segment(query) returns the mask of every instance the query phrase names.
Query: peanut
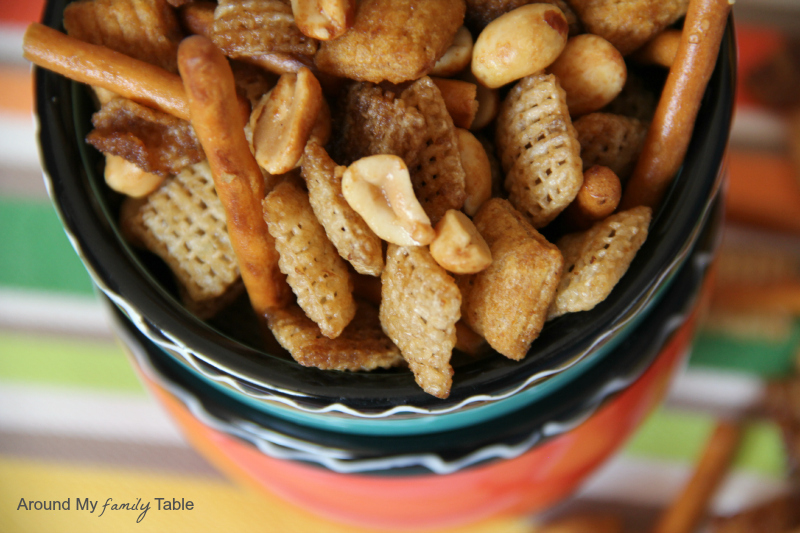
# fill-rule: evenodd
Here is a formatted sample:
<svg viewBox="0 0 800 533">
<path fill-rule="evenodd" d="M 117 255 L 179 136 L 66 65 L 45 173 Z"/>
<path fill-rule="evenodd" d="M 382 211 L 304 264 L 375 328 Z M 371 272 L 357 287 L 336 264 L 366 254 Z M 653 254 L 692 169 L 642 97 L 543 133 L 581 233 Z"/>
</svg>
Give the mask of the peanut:
<svg viewBox="0 0 800 533">
<path fill-rule="evenodd" d="M 445 269 L 456 274 L 473 274 L 481 271 L 488 267 L 492 261 L 491 252 L 486 242 L 478 232 L 471 220 L 461 212 L 453 209 L 447 211 L 445 215 L 436 225 L 436 236 L 430 244 L 430 252 L 436 262 Z"/>
<path fill-rule="evenodd" d="M 567 96 L 567 105 L 572 116 L 581 115 L 595 111 L 603 107 L 613 100 L 621 91 L 627 78 L 627 69 L 623 57 L 611 43 L 601 37 L 591 34 L 583 34 L 570 39 L 558 59 L 550 66 L 549 71 L 556 75 Z"/>
<path fill-rule="evenodd" d="M 452 44 L 440 59 L 436 63 L 433 69 L 429 74 L 433 76 L 448 77 L 455 75 L 465 69 L 470 63 L 472 57 L 473 45 L 472 35 L 466 27 L 462 26 L 457 31 Z"/>
<path fill-rule="evenodd" d="M 105 175 L 105 180 L 109 187 L 118 192 L 134 198 L 140 198 L 146 196 L 159 187 L 164 180 L 163 177 L 144 171 L 143 169 L 121 157 L 110 154 L 106 154 Z"/>
<path fill-rule="evenodd" d="M 496 88 L 544 69 L 554 62 L 567 44 L 568 24 L 562 12 L 556 7 L 550 4 L 526 4 L 499 17 L 487 25 L 478 37 L 473 48 L 472 65 L 472 72 L 481 83 L 490 88 Z"/>
<path fill-rule="evenodd" d="M 418 246 L 430 243 L 435 235 L 429 218 L 419 203 L 414 193 L 407 166 L 401 158 L 393 155 L 382 154 L 362 158 L 350 165 L 342 176 L 342 192 L 346 201 L 365 221 L 375 234 L 385 241 L 403 246 Z"/>
<path fill-rule="evenodd" d="M 253 131 L 253 145 L 256 159 L 261 167 L 271 174 L 283 174 L 294 168 L 297 164 L 318 118 L 322 105 L 323 95 L 319 83 L 309 69 L 303 67 L 295 74 L 283 74 L 275 87 L 266 95 L 259 104 Z"/>
<path fill-rule="evenodd" d="M 475 214 L 483 203 L 491 197 L 492 187 L 492 179 L 491 166 L 485 148 L 477 138 L 466 129 L 456 128 L 456 135 L 462 164 L 465 174 L 466 197 L 462 208 L 465 213 L 471 216 Z"/>
<path fill-rule="evenodd" d="M 354 17 L 356 0 L 291 0 L 292 11 L 298 28 L 306 36 L 321 40 L 328 40 L 333 39 L 345 33 L 352 24 Z"/>
</svg>

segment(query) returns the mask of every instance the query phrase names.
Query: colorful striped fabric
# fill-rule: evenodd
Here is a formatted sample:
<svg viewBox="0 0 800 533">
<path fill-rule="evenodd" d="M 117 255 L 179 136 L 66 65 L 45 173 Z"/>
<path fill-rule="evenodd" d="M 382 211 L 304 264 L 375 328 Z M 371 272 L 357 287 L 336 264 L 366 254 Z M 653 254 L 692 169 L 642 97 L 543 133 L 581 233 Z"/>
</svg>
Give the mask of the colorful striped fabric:
<svg viewBox="0 0 800 533">
<path fill-rule="evenodd" d="M 276 497 L 226 479 L 191 449 L 155 400 L 146 393 L 124 353 L 111 336 L 107 318 L 84 269 L 71 248 L 48 201 L 41 177 L 30 110 L 32 103 L 29 66 L 20 57 L 23 26 L 40 16 L 42 1 L 0 2 L 0 250 L 0 370 L 0 531 L 7 533 L 70 532 L 317 532 L 362 531 L 321 519 Z M 682 487 L 718 417 L 749 413 L 763 392 L 764 379 L 791 371 L 800 343 L 800 323 L 796 317 L 752 316 L 743 329 L 734 317 L 712 317 L 697 341 L 689 369 L 676 382 L 664 407 L 650 418 L 622 452 L 597 473 L 576 496 L 546 516 L 598 511 L 620 513 L 631 531 L 647 526 Z M 765 499 L 786 489 L 786 460 L 778 427 L 766 420 L 756 417 L 750 421 L 733 470 L 710 508 L 713 513 L 731 513 Z M 800 27 L 800 9 L 794 2 L 739 0 L 740 21 L 758 23 L 742 29 L 742 68 L 755 64 L 783 41 L 774 24 L 784 29 Z M 784 151 L 787 132 L 781 119 L 757 107 L 744 90 L 732 138 L 732 151 L 745 155 L 755 149 L 779 165 L 791 165 Z M 524 532 L 541 516 L 498 519 L 447 531 L 460 532 Z M 755 240 L 773 242 L 761 232 L 731 224 L 724 245 L 732 247 Z M 151 501 L 150 510 L 108 510 L 101 516 L 101 506 L 110 497 L 117 504 Z M 157 510 L 155 498 L 192 500 L 193 510 Z M 800 250 L 796 236 L 774 237 L 775 248 Z M 69 510 L 36 510 L 37 502 L 69 502 Z M 733 156 L 731 173 L 742 180 L 747 168 Z M 78 507 L 98 501 L 95 512 Z"/>
</svg>

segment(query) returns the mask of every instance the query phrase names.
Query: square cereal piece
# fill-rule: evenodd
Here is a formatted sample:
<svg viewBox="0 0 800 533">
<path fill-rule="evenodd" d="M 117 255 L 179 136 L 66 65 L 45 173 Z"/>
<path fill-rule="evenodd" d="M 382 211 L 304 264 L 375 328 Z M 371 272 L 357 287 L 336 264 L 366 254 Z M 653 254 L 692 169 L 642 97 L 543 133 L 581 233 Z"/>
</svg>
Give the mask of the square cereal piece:
<svg viewBox="0 0 800 533">
<path fill-rule="evenodd" d="M 598 112 L 585 115 L 574 122 L 581 148 L 581 156 L 584 171 L 597 164 L 611 168 L 624 184 L 632 173 L 642 150 L 648 129 L 648 124 L 637 119 L 615 114 Z"/>
<path fill-rule="evenodd" d="M 463 297 L 462 314 L 467 325 L 484 338 L 498 352 L 511 359 L 520 360 L 525 357 L 533 340 L 537 338 L 544 324 L 547 311 L 554 297 L 562 271 L 564 261 L 559 250 L 534 229 L 507 200 L 491 199 L 483 205 L 474 218 L 476 227 L 491 249 L 493 262 L 487 269 L 476 274 L 458 277 L 458 285 Z"/>
<path fill-rule="evenodd" d="M 113 50 L 132 57 L 161 67 L 173 73 L 177 73 L 177 51 L 184 34 L 175 12 L 169 4 L 163 0 L 81 0 L 69 4 L 64 10 L 64 26 L 70 36 L 92 44 L 105 46 Z"/>
<path fill-rule="evenodd" d="M 379 368 L 389 368 L 402 363 L 403 359 L 400 351 L 382 331 L 377 309 L 373 306 L 364 302 L 358 302 L 356 312 L 352 321 L 337 338 L 331 339 L 323 335 L 317 325 L 307 317 L 299 306 L 292 304 L 285 308 L 273 309 L 267 316 L 268 324 L 276 339 L 292 356 L 301 365 L 326 370 L 367 371 Z"/>
<path fill-rule="evenodd" d="M 274 237 L 276 248 L 280 255 L 279 266 L 296 296 L 298 304 L 314 322 L 318 324 L 323 334 L 331 338 L 339 336 L 355 314 L 356 306 L 352 296 L 352 284 L 347 267 L 327 237 L 324 229 L 315 217 L 306 192 L 297 179 L 286 179 L 277 185 L 263 201 L 263 210 L 270 234 Z"/>
<path fill-rule="evenodd" d="M 563 236 L 557 243 L 565 259 L 565 272 L 559 284 L 557 294 L 548 314 L 548 320 L 569 312 L 590 310 L 605 299 L 625 273 L 639 249 L 646 239 L 652 211 L 649 207 L 640 206 L 629 210 L 617 213 L 597 223 L 588 230 Z"/>
<path fill-rule="evenodd" d="M 587 32 L 597 34 L 610 42 L 624 55 L 630 54 L 668 26 L 686 14 L 689 0 L 570 0 L 570 4 L 574 9 Z"/>
<path fill-rule="evenodd" d="M 220 0 L 215 8 L 212 38 L 213 42 L 230 58 L 255 58 L 267 54 L 274 54 L 311 58 L 316 53 L 318 45 L 317 41 L 302 34 L 295 23 L 290 3 L 279 0 Z"/>
<path fill-rule="evenodd" d="M 535 228 L 542 228 L 555 218 L 576 196 L 583 182 L 580 145 L 567 108 L 566 95 L 554 75 L 539 73 L 524 78 L 513 87 L 501 105 L 497 119 L 496 142 L 499 157 L 505 174 L 505 186 L 510 201 L 529 221 Z"/>
<path fill-rule="evenodd" d="M 127 239 L 146 248 L 163 259 L 177 278 L 183 299 L 201 318 L 210 318 L 225 303 L 241 291 L 235 287 L 240 276 L 238 264 L 227 233 L 225 212 L 215 190 L 208 162 L 204 161 L 187 167 L 175 176 L 167 179 L 157 190 L 144 199 L 126 201 L 121 212 L 121 225 Z"/>
<path fill-rule="evenodd" d="M 346 93 L 340 106 L 341 114 L 339 137 L 336 143 L 337 157 L 347 164 L 366 156 L 380 154 L 398 155 L 408 166 L 415 195 L 435 226 L 448 209 L 460 209 L 466 197 L 465 178 L 452 120 L 439 90 L 429 77 L 423 77 L 413 83 L 398 96 L 370 83 L 353 84 Z"/>
<path fill-rule="evenodd" d="M 451 390 L 453 370 L 449 363 L 456 340 L 456 324 L 460 317 L 461 296 L 454 280 L 443 268 L 436 263 L 426 247 L 407 247 L 388 244 L 386 266 L 381 276 L 382 284 L 380 320 L 385 332 L 399 348 L 414 374 L 416 382 L 428 393 L 439 398 L 446 398 Z"/>
<path fill-rule="evenodd" d="M 322 146 L 313 141 L 306 145 L 302 161 L 302 175 L 307 184 L 309 201 L 317 218 L 324 228 L 329 239 L 339 252 L 340 256 L 350 262 L 358 273 L 375 276 L 379 276 L 384 266 L 381 240 L 369 227 L 359 214 L 355 212 L 343 196 L 341 181 L 345 167 L 337 166 Z"/>
</svg>

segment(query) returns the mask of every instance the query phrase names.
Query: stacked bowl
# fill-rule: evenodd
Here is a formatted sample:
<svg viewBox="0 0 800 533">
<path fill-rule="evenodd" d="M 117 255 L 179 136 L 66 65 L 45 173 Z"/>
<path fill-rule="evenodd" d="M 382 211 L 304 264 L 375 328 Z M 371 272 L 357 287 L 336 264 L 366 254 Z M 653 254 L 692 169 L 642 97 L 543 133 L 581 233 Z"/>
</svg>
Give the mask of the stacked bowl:
<svg viewBox="0 0 800 533">
<path fill-rule="evenodd" d="M 654 217 L 647 240 L 612 294 L 593 310 L 560 317 L 548 323 L 523 362 L 511 361 L 497 354 L 457 360 L 451 395 L 443 401 L 421 392 L 409 371 L 389 370 L 370 373 L 324 371 L 303 367 L 246 329 L 253 316 L 235 315 L 205 323 L 181 306 L 175 285 L 164 265 L 132 247 L 122 238 L 118 223 L 119 198 L 103 184 L 102 157 L 84 142 L 93 109 L 87 88 L 55 74 L 37 69 L 35 82 L 40 144 L 47 187 L 71 242 L 112 309 L 119 333 L 141 374 L 200 451 L 233 475 L 251 477 L 273 492 L 341 521 L 376 526 L 431 526 L 468 522 L 500 513 L 538 510 L 566 496 L 626 439 L 663 394 L 669 378 L 687 353 L 702 291 L 719 232 L 724 154 L 732 116 L 735 54 L 731 21 L 715 69 L 705 95 L 684 165 Z M 43 23 L 59 29 L 66 0 L 48 2 Z M 413 517 L 403 510 L 413 504 Z"/>
</svg>

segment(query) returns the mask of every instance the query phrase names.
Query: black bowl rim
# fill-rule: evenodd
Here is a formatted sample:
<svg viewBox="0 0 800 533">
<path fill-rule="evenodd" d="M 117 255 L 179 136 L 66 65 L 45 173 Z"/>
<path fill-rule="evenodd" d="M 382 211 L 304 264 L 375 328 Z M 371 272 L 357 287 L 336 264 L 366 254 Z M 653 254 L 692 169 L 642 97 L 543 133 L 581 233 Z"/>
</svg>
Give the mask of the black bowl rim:
<svg viewBox="0 0 800 533">
<path fill-rule="evenodd" d="M 187 370 L 152 343 L 114 308 L 118 333 L 130 350 L 139 368 L 182 402 L 196 418 L 206 425 L 252 445 L 270 457 L 298 461 L 342 473 L 408 475 L 445 474 L 518 456 L 547 441 L 565 433 L 582 423 L 628 388 L 646 372 L 695 308 L 709 267 L 720 240 L 720 228 L 723 208 L 719 200 L 715 213 L 689 260 L 676 277 L 674 289 L 628 338 L 604 361 L 576 381 L 517 411 L 490 421 L 455 430 L 412 436 L 369 436 L 341 433 L 304 426 L 262 412 L 222 393 Z"/>
<path fill-rule="evenodd" d="M 318 370 L 266 354 L 215 331 L 187 311 L 163 287 L 151 283 L 152 278 L 135 259 L 128 245 L 121 241 L 112 222 L 104 218 L 101 200 L 89 193 L 89 170 L 81 164 L 88 149 L 80 140 L 73 106 L 61 102 L 73 102 L 78 85 L 42 68 L 35 71 L 36 102 L 41 154 L 48 190 L 70 240 L 96 284 L 147 335 L 158 344 L 199 359 L 254 386 L 305 399 L 319 406 L 336 403 L 357 411 L 372 412 L 406 407 L 434 412 L 464 404 L 471 398 L 493 399 L 499 391 L 517 390 L 540 375 L 568 368 L 614 338 L 656 297 L 658 285 L 669 279 L 684 260 L 708 214 L 709 205 L 719 187 L 723 159 L 732 116 L 735 69 L 735 50 L 731 17 L 717 64 L 706 92 L 684 165 L 651 227 L 650 236 L 609 298 L 591 311 L 563 316 L 546 326 L 525 360 L 518 362 L 494 356 L 459 368 L 448 400 L 435 399 L 418 389 L 410 373 L 345 373 Z M 61 29 L 61 12 L 68 0 L 56 0 L 46 6 L 43 23 Z M 582 326 L 588 322 L 596 324 L 591 333 Z"/>
</svg>

